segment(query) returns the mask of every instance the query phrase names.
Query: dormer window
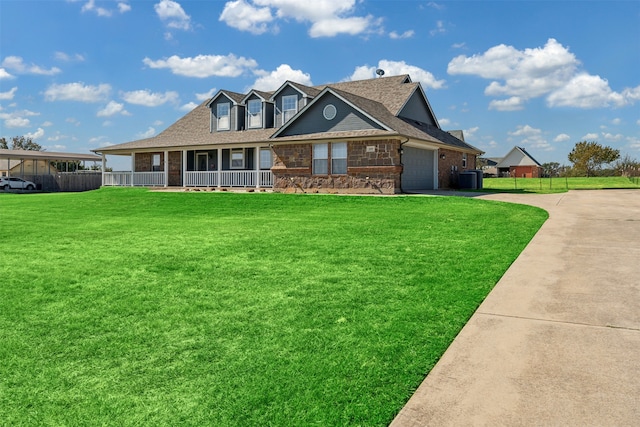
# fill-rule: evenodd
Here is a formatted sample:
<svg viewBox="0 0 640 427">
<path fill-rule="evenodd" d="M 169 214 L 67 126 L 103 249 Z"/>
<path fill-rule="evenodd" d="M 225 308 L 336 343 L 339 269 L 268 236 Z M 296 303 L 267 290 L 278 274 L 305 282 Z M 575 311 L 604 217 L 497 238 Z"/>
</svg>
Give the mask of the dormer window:
<svg viewBox="0 0 640 427">
<path fill-rule="evenodd" d="M 230 103 L 218 103 L 217 106 L 217 130 L 230 130 Z"/>
<path fill-rule="evenodd" d="M 248 128 L 258 128 L 262 127 L 262 102 L 256 99 L 248 101 Z"/>
<path fill-rule="evenodd" d="M 288 95 L 282 97 L 283 124 L 289 121 L 297 112 L 297 95 Z"/>
</svg>

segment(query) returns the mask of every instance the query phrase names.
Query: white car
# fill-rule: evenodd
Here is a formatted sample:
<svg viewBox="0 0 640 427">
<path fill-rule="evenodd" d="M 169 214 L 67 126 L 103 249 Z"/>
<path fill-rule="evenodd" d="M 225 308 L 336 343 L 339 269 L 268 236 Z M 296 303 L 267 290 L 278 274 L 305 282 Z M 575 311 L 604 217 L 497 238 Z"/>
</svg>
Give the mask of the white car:
<svg viewBox="0 0 640 427">
<path fill-rule="evenodd" d="M 0 177 L 0 189 L 4 190 L 11 189 L 19 189 L 32 190 L 36 189 L 36 184 L 30 181 L 27 181 L 23 179 L 15 177 Z"/>
</svg>

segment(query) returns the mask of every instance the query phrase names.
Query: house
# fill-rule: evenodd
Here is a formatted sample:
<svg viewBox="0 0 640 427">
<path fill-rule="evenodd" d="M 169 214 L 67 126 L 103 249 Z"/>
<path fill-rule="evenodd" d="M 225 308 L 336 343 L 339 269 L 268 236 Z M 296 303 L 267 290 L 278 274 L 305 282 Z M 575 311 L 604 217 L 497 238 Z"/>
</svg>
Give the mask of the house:
<svg viewBox="0 0 640 427">
<path fill-rule="evenodd" d="M 92 150 L 100 155 L 126 155 L 131 157 L 131 172 L 107 172 L 103 163 L 103 185 L 205 187 L 237 187 L 268 188 L 281 192 L 383 193 L 390 194 L 422 189 L 450 188 L 456 186 L 458 173 L 475 167 L 475 159 L 483 152 L 465 142 L 461 131 L 450 133 L 441 129 L 421 85 L 413 82 L 408 74 L 310 87 L 288 80 L 272 93 L 253 89 L 243 94 L 222 89 L 155 137 Z"/>
<path fill-rule="evenodd" d="M 544 171 L 542 165 L 536 160 L 522 147 L 518 147 L 516 146 L 504 157 L 496 164 L 496 167 L 498 176 L 503 177 L 537 178 L 542 176 Z"/>
</svg>

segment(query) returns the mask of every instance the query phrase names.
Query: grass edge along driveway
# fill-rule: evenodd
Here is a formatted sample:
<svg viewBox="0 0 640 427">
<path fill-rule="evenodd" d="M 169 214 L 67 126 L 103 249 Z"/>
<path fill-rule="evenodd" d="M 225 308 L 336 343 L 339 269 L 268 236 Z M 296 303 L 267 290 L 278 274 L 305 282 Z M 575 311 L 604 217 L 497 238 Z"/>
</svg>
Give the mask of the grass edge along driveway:
<svg viewBox="0 0 640 427">
<path fill-rule="evenodd" d="M 0 195 L 0 240 L 6 244 L 0 263 L 0 418 L 8 425 L 192 425 L 197 426 L 388 425 L 484 298 L 546 219 L 548 213 L 534 207 L 463 198 L 425 197 L 360 197 L 260 194 L 186 193 L 155 193 L 140 189 L 109 188 L 85 193 L 63 194 Z"/>
</svg>

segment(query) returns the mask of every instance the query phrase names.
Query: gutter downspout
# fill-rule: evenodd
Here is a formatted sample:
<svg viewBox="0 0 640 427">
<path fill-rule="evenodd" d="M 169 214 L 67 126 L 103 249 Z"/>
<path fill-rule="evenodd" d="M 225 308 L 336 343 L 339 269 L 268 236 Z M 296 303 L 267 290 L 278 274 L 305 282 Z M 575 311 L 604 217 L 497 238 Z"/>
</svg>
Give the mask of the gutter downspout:
<svg viewBox="0 0 640 427">
<path fill-rule="evenodd" d="M 399 153 L 400 165 L 402 167 L 402 171 L 399 178 L 400 182 L 400 190 L 401 194 L 405 192 L 403 188 L 402 187 L 402 176 L 404 172 L 404 166 L 402 161 L 403 149 L 403 145 L 409 142 L 409 138 L 407 138 L 404 142 L 400 142 L 400 146 L 398 150 Z"/>
</svg>

